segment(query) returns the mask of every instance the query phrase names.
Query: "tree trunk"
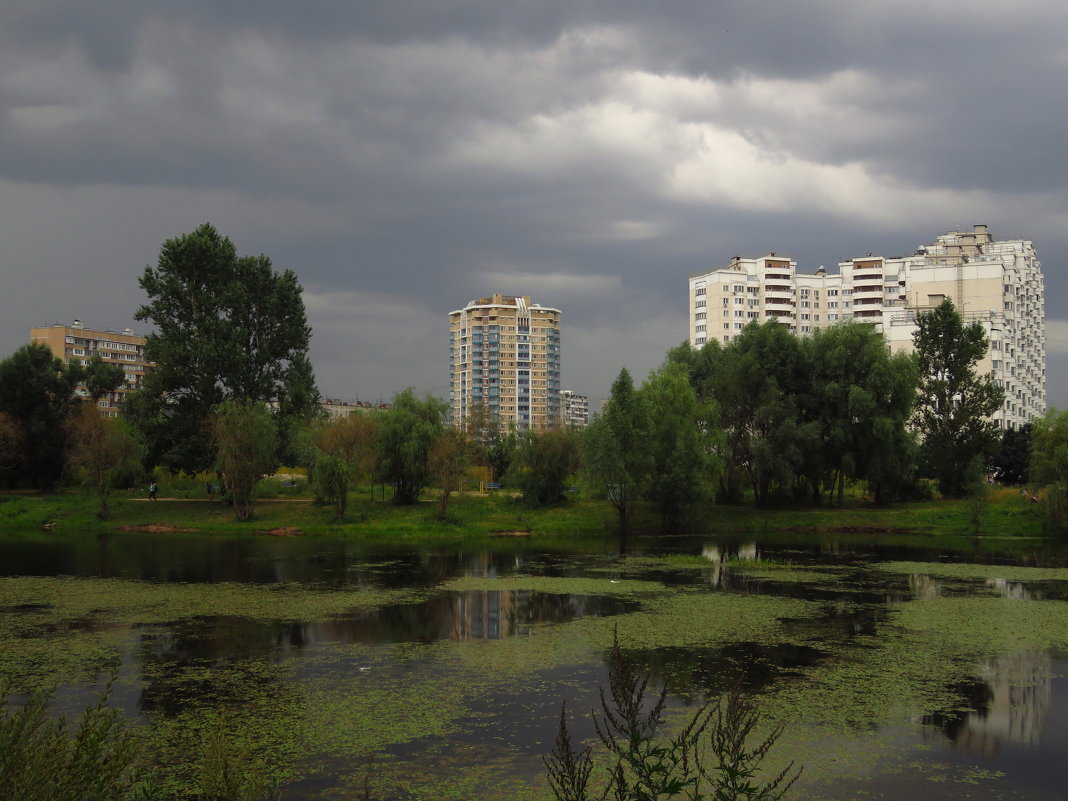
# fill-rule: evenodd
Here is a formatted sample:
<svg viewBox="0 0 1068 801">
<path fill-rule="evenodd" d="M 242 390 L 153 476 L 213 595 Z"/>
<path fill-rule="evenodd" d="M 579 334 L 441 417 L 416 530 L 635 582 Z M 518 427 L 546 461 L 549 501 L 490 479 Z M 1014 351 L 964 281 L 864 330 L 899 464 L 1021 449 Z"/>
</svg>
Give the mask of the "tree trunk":
<svg viewBox="0 0 1068 801">
<path fill-rule="evenodd" d="M 108 520 L 108 491 L 105 485 L 107 477 L 103 470 L 96 469 L 96 492 L 97 496 L 100 500 L 100 507 L 95 515 L 101 520 Z"/>
</svg>

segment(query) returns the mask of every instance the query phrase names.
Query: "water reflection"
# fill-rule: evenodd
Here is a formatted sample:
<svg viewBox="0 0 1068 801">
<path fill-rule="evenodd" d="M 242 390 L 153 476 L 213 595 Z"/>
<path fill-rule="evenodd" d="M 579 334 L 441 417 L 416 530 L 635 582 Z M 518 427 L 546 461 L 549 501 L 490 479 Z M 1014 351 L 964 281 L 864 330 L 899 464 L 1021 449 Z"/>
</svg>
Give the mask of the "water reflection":
<svg viewBox="0 0 1068 801">
<path fill-rule="evenodd" d="M 155 628 L 142 636 L 141 649 L 145 662 L 230 661 L 249 658 L 282 659 L 298 655 L 305 648 L 321 644 L 342 644 L 490 640 L 529 636 L 536 624 L 569 622 L 577 619 L 621 614 L 638 609 L 638 603 L 611 597 L 553 594 L 534 591 L 500 591 L 445 592 L 421 603 L 389 605 L 372 610 L 361 610 L 310 622 L 287 621 L 267 622 L 232 616 L 214 616 L 189 619 L 162 629 Z"/>
<path fill-rule="evenodd" d="M 1047 652 L 1027 651 L 982 661 L 973 681 L 955 687 L 970 709 L 939 712 L 924 717 L 923 723 L 939 729 L 957 748 L 985 758 L 995 757 L 1004 744 L 1036 746 L 1041 740 L 1043 726 L 1052 698 L 1052 659 Z"/>
<path fill-rule="evenodd" d="M 938 597 L 942 594 L 943 582 L 940 581 L 927 574 L 910 574 L 908 578 L 910 590 L 913 597 L 917 599 L 933 599 Z"/>
<path fill-rule="evenodd" d="M 1040 590 L 1036 590 L 1020 582 L 1001 579 L 988 579 L 985 584 L 1004 598 L 1016 600 L 1044 600 L 1045 594 Z"/>
</svg>

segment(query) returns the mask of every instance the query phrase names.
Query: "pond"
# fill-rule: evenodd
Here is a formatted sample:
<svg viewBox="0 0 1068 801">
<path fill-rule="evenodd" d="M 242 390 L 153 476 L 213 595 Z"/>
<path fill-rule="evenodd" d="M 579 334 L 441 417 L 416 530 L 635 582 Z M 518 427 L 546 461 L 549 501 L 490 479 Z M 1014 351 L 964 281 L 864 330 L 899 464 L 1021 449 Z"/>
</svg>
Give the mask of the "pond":
<svg viewBox="0 0 1068 801">
<path fill-rule="evenodd" d="M 393 546 L 324 538 L 216 537 L 194 533 L 69 535 L 31 532 L 0 537 L 0 678 L 18 691 L 58 683 L 56 709 L 71 712 L 93 700 L 111 673 L 116 675 L 111 701 L 139 725 L 174 797 L 197 784 L 206 738 L 221 735 L 233 755 L 280 781 L 284 798 L 361 799 L 365 782 L 380 799 L 547 799 L 541 757 L 550 750 L 563 700 L 578 740 L 595 737 L 589 715 L 607 678 L 606 658 L 613 638 L 670 693 L 669 722 L 681 721 L 703 701 L 738 686 L 754 696 L 767 726 L 784 726 L 768 769 L 793 761 L 805 767 L 791 799 L 1064 799 L 1068 733 L 1068 551 L 1044 540 L 938 539 L 911 536 L 772 534 L 754 540 L 735 537 L 584 541 L 553 552 L 539 547 L 537 540 L 502 540 L 494 547 Z"/>
</svg>

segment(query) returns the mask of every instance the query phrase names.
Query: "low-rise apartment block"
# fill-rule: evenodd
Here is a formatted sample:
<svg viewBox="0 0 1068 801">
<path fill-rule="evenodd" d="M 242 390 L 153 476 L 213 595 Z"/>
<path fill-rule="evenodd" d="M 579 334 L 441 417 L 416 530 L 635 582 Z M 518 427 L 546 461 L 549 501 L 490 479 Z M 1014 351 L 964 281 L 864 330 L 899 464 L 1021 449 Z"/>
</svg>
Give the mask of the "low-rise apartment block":
<svg viewBox="0 0 1068 801">
<path fill-rule="evenodd" d="M 152 369 L 154 365 L 146 360 L 144 354 L 145 337 L 133 333 L 131 329 L 116 331 L 111 329 L 99 330 L 86 328 L 80 320 L 74 320 L 70 325 L 57 322 L 47 326 L 31 328 L 29 341 L 47 345 L 55 355 L 66 363 L 87 364 L 93 356 L 100 356 L 104 362 L 120 366 L 125 373 L 125 381 L 119 388 L 98 401 L 101 413 L 113 417 L 117 415 L 125 395 L 140 388 L 146 372 Z M 78 393 L 87 394 L 83 388 Z"/>
<path fill-rule="evenodd" d="M 464 426 L 475 408 L 481 408 L 504 427 L 514 425 L 517 430 L 550 428 L 561 422 L 560 371 L 560 310 L 531 303 L 530 297 L 496 294 L 469 302 L 464 308 L 450 312 L 450 401 L 453 425 Z"/>
<path fill-rule="evenodd" d="M 564 425 L 574 427 L 586 427 L 589 423 L 589 396 L 580 395 L 571 390 L 562 390 L 560 394 L 562 403 L 561 412 Z"/>
<path fill-rule="evenodd" d="M 909 256 L 889 258 L 869 254 L 838 264 L 838 273 L 829 273 L 822 267 L 813 273 L 798 273 L 794 260 L 774 253 L 755 259 L 733 258 L 726 267 L 692 276 L 689 281 L 689 341 L 697 347 L 713 340 L 729 343 L 748 322 L 774 319 L 802 336 L 848 319 L 874 324 L 883 333 L 893 350 L 911 351 L 916 315 L 950 299 L 966 320 L 981 322 L 991 343 L 978 371 L 991 373 L 1007 394 L 1004 406 L 995 418 L 1000 426 L 1016 428 L 1046 413 L 1044 287 L 1041 265 L 1031 241 L 1020 239 L 994 241 L 986 225 L 975 225 L 972 230 L 947 232 Z"/>
</svg>

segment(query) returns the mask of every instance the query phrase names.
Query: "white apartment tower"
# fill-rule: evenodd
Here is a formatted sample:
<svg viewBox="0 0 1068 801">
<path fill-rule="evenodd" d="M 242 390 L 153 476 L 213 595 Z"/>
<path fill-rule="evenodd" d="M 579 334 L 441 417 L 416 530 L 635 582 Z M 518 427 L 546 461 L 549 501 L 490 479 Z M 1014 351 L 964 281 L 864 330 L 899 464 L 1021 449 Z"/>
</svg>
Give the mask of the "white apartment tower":
<svg viewBox="0 0 1068 801">
<path fill-rule="evenodd" d="M 481 406 L 503 426 L 514 425 L 517 430 L 552 428 L 561 423 L 560 366 L 560 310 L 531 303 L 529 296 L 496 295 L 469 302 L 464 308 L 450 312 L 450 401 L 453 425 L 462 426 L 474 409 Z"/>
<path fill-rule="evenodd" d="M 1044 289 L 1041 266 L 1031 240 L 994 241 L 985 225 L 975 225 L 971 231 L 944 233 L 909 257 L 885 258 L 871 254 L 840 263 L 836 275 L 820 267 L 814 274 L 797 273 L 795 261 L 773 253 L 757 259 L 732 258 L 727 267 L 692 276 L 689 281 L 689 342 L 698 347 L 712 340 L 727 344 L 748 322 L 775 319 L 802 336 L 847 319 L 872 323 L 882 331 L 894 351 L 911 351 L 916 314 L 950 299 L 967 322 L 980 321 L 991 343 L 978 371 L 991 372 L 1007 394 L 1004 406 L 994 417 L 1000 426 L 1015 428 L 1043 415 L 1046 411 Z"/>
</svg>

